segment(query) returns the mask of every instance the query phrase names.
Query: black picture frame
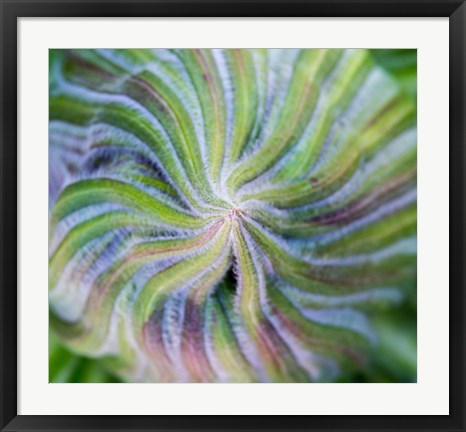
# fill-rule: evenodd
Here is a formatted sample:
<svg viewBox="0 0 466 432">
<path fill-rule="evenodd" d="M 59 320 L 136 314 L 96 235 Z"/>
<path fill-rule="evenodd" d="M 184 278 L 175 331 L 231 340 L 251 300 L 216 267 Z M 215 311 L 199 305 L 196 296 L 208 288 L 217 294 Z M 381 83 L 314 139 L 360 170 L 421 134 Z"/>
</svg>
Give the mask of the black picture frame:
<svg viewBox="0 0 466 432">
<path fill-rule="evenodd" d="M 464 152 L 466 123 L 465 103 L 466 51 L 466 6 L 463 1 L 453 0 L 304 0 L 251 0 L 198 0 L 134 0 L 96 1 L 34 0 L 26 1 L 0 0 L 1 28 L 1 143 L 0 147 L 1 173 L 0 195 L 1 215 L 0 303 L 1 307 L 0 424 L 2 431 L 49 431 L 62 430 L 85 431 L 113 430 L 117 431 L 208 430 L 240 430 L 385 431 L 413 431 L 417 430 L 448 431 L 465 431 L 465 371 L 466 363 L 465 316 L 466 307 L 465 296 L 464 216 L 465 156 Z M 450 339 L 450 416 L 296 416 L 292 417 L 200 416 L 39 416 L 17 415 L 17 271 L 18 267 L 17 228 L 17 93 L 17 18 L 22 17 L 140 17 L 144 16 L 159 17 L 428 17 L 449 17 L 450 53 L 449 67 L 450 89 L 449 93 L 450 133 L 449 153 L 450 173 Z"/>
</svg>

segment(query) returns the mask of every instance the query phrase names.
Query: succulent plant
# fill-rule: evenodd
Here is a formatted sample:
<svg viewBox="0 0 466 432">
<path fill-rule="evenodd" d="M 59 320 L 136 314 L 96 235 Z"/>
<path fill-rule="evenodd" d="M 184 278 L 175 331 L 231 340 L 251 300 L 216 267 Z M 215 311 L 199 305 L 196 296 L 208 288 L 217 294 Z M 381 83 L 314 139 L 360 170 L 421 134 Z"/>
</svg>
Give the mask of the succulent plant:
<svg viewBox="0 0 466 432">
<path fill-rule="evenodd" d="M 59 342 L 74 352 L 94 359 L 122 380 L 136 382 L 306 382 L 343 380 L 349 374 L 363 370 L 378 349 L 380 320 L 415 301 L 416 280 L 416 102 L 400 80 L 369 50 L 310 49 L 306 50 L 52 50 L 50 54 L 50 111 L 49 134 L 50 160 L 50 248 L 49 281 L 50 325 Z"/>
</svg>

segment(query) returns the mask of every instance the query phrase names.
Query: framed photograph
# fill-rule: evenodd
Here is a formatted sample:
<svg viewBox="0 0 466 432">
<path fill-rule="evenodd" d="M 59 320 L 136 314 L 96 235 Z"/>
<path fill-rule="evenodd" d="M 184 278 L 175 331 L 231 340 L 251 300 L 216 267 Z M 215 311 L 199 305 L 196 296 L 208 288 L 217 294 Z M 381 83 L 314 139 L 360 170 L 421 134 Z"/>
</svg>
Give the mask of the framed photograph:
<svg viewBox="0 0 466 432">
<path fill-rule="evenodd" d="M 462 1 L 269 2 L 127 1 L 1 1 L 1 68 L 1 342 L 1 431 L 78 430 L 276 430 L 465 431 L 465 294 L 464 268 L 465 76 L 466 6 Z"/>
</svg>

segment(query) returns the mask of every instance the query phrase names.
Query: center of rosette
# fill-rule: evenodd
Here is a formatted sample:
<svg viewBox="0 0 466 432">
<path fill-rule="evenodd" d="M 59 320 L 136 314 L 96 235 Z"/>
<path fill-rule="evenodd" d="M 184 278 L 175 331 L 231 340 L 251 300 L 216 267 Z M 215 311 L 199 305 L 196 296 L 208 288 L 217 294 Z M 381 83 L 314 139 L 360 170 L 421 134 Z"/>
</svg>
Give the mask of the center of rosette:
<svg viewBox="0 0 466 432">
<path fill-rule="evenodd" d="M 235 206 L 231 208 L 230 208 L 228 212 L 226 217 L 230 219 L 231 221 L 235 221 L 242 215 L 242 211 L 240 207 L 236 206 Z"/>
</svg>

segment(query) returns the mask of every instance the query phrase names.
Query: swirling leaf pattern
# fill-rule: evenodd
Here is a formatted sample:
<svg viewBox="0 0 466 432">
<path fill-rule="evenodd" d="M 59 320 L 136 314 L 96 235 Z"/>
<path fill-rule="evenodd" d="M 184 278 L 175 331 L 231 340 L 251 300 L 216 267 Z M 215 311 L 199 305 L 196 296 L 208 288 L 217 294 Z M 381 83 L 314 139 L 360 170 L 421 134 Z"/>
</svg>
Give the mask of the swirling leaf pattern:
<svg viewBox="0 0 466 432">
<path fill-rule="evenodd" d="M 416 287 L 416 103 L 367 50 L 310 49 L 306 50 L 52 50 L 50 57 L 50 239 L 49 290 L 51 326 L 59 339 L 75 352 L 100 359 L 106 368 L 129 382 L 298 382 L 337 380 L 345 370 L 361 370 L 379 340 L 371 320 L 383 306 L 396 308 Z"/>
</svg>

